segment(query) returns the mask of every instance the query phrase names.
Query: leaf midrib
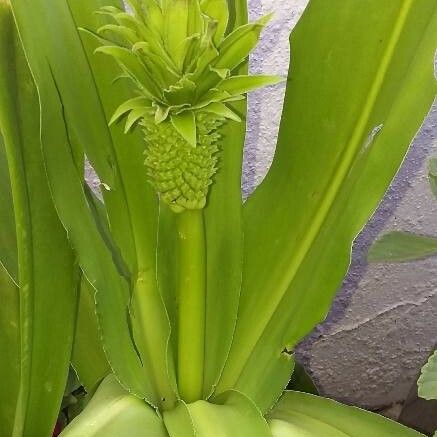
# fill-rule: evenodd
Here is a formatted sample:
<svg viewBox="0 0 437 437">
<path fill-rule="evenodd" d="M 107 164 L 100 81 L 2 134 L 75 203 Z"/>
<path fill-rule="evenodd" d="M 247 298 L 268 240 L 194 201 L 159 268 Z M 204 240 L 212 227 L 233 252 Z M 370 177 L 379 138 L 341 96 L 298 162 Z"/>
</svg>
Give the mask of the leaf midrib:
<svg viewBox="0 0 437 437">
<path fill-rule="evenodd" d="M 261 338 L 264 331 L 272 319 L 284 296 L 297 274 L 302 263 L 308 254 L 314 242 L 319 234 L 328 215 L 356 157 L 361 149 L 361 139 L 364 134 L 371 114 L 385 79 L 388 70 L 392 60 L 394 51 L 402 33 L 403 28 L 414 0 L 404 0 L 399 12 L 389 40 L 364 105 L 363 110 L 358 120 L 347 145 L 339 166 L 333 173 L 325 191 L 321 205 L 315 213 L 307 232 L 292 258 L 287 271 L 277 286 L 279 293 L 275 293 L 276 297 L 274 304 L 269 307 L 270 310 L 261 321 L 251 327 L 252 332 L 256 331 L 252 342 L 253 346 L 239 349 L 245 356 L 242 360 L 242 365 L 239 377 L 243 372 L 247 361 L 255 346 Z M 251 343 L 245 338 L 245 347 Z"/>
</svg>

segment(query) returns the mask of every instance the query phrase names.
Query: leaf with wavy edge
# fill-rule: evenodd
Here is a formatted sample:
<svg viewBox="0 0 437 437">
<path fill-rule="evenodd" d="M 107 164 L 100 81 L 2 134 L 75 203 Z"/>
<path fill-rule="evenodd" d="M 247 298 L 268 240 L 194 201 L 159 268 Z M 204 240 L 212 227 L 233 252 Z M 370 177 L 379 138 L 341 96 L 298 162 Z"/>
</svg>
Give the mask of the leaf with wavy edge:
<svg viewBox="0 0 437 437">
<path fill-rule="evenodd" d="M 66 233 L 59 220 L 53 205 L 44 167 L 39 138 L 39 117 L 40 109 L 36 89 L 20 44 L 8 2 L 0 1 L 0 129 L 3 135 L 8 163 L 15 217 L 18 257 L 15 261 L 18 267 L 17 281 L 19 288 L 19 332 L 20 345 L 19 358 L 20 368 L 19 395 L 15 410 L 13 435 L 28 436 L 37 435 L 43 437 L 51 435 L 59 410 L 67 377 L 75 324 L 78 273 L 73 254 L 68 242 Z M 3 375 L 6 394 L 14 385 L 14 373 Z M 0 358 L 4 361 L 9 353 L 14 354 L 14 346 Z M 5 295 L 5 306 L 9 300 Z M 4 402 L 14 402 L 10 399 Z"/>
<path fill-rule="evenodd" d="M 265 180 L 244 206 L 245 258 L 242 294 L 236 332 L 230 355 L 217 391 L 233 387 L 248 395 L 265 411 L 280 394 L 290 377 L 292 362 L 287 358 L 295 345 L 326 315 L 333 297 L 348 267 L 352 241 L 374 210 L 401 162 L 410 142 L 432 103 L 436 88 L 433 65 L 436 42 L 437 4 L 432 0 L 417 2 L 410 0 L 365 1 L 341 0 L 312 0 L 291 36 L 292 62 L 275 159 Z"/>
<path fill-rule="evenodd" d="M 96 388 L 103 378 L 111 372 L 110 366 L 105 355 L 102 345 L 101 333 L 98 324 L 95 301 L 95 290 L 89 283 L 84 276 L 82 276 L 80 288 L 80 292 L 76 325 L 76 329 L 71 359 L 72 365 L 77 374 L 79 381 L 85 388 L 88 394 L 93 393 Z"/>
<path fill-rule="evenodd" d="M 252 437 L 272 437 L 268 425 L 254 404 L 250 400 L 240 393 L 231 391 L 210 402 L 198 401 L 188 405 L 180 401 L 174 410 L 164 411 L 162 418 L 147 404 L 129 393 L 121 387 L 113 375 L 109 375 L 100 385 L 92 399 L 81 414 L 74 419 L 62 433 L 61 437 L 111 437 L 128 436 L 179 437 L 201 437 L 245 435 Z"/>
<path fill-rule="evenodd" d="M 204 388 L 204 396 L 208 397 L 214 389 L 219 379 L 230 349 L 236 322 L 240 294 L 242 271 L 242 257 L 243 243 L 242 218 L 241 178 L 246 127 L 245 119 L 246 113 L 246 100 L 229 104 L 232 110 L 244 120 L 240 123 L 230 121 L 219 131 L 223 136 L 220 142 L 221 148 L 220 169 L 209 195 L 207 205 L 204 211 L 207 247 L 207 296 L 205 346 Z M 247 22 L 247 5 L 245 0 L 229 0 L 230 30 Z M 247 74 L 247 61 L 239 69 L 238 74 Z"/>
<path fill-rule="evenodd" d="M 151 436 L 156 437 L 167 437 L 167 433 L 162 421 L 154 409 L 138 398 L 130 394 L 121 387 L 114 375 L 109 375 L 100 385 L 95 394 L 83 412 L 72 421 L 65 430 L 61 433 L 61 437 L 120 437 L 124 436 L 135 437 Z"/>
<path fill-rule="evenodd" d="M 147 176 L 144 166 L 144 143 L 140 130 L 125 136 L 121 125 L 113 125 L 111 129 L 115 158 L 120 178 L 120 186 L 114 190 L 104 191 L 105 203 L 113 237 L 122 249 L 125 240 L 130 240 L 131 244 L 122 251 L 123 259 L 129 253 L 129 266 L 133 275 L 132 279 L 137 285 L 130 307 L 130 313 L 132 320 L 132 329 L 136 345 L 141 352 L 143 364 L 150 370 L 144 370 L 149 380 L 154 373 L 156 379 L 155 402 L 159 403 L 165 397 L 165 404 L 171 405 L 175 398 L 176 385 L 174 372 L 173 359 L 167 346 L 170 334 L 170 327 L 166 310 L 156 284 L 156 256 L 158 209 L 156 195 L 153 188 L 147 181 Z M 118 70 L 115 63 L 108 63 L 108 59 L 93 54 L 97 44 L 94 38 L 90 38 L 88 34 L 80 33 L 95 79 L 107 121 L 120 102 L 131 97 L 131 87 L 123 81 L 112 84 Z M 77 26 L 96 30 L 102 23 L 102 16 L 94 13 L 97 8 L 106 4 L 121 5 L 118 0 L 68 0 L 69 5 Z M 116 197 L 121 195 L 125 199 L 126 207 L 122 206 Z M 137 304 L 141 305 L 146 304 L 146 308 L 138 308 Z M 142 301 L 135 298 L 139 296 L 143 296 Z"/>
<path fill-rule="evenodd" d="M 344 405 L 330 399 L 299 392 L 285 392 L 279 402 L 268 415 L 268 420 L 273 437 L 368 437 L 372 436 L 383 437 L 417 437 L 424 435 L 381 416 L 358 408 Z"/>
<path fill-rule="evenodd" d="M 153 285 L 154 277 L 154 252 L 145 250 L 148 243 L 153 249 L 156 239 L 153 226 L 156 217 L 151 213 L 154 203 L 147 194 L 140 203 L 136 198 L 147 192 L 146 183 L 137 186 L 142 175 L 131 162 L 133 156 L 139 167 L 143 163 L 134 155 L 141 154 L 134 142 L 131 148 L 115 151 L 112 137 L 107 125 L 107 115 L 103 111 L 99 95 L 96 89 L 71 11 L 66 1 L 58 1 L 49 8 L 38 0 L 29 4 L 23 0 L 13 0 L 13 8 L 28 59 L 38 87 L 42 111 L 41 137 L 48 176 L 57 210 L 75 249 L 86 276 L 98 292 L 98 311 L 100 323 L 104 333 L 105 349 L 111 365 L 123 383 L 133 391 L 154 404 L 160 404 L 162 393 L 170 404 L 174 396 L 173 389 L 169 387 L 166 362 L 166 344 L 169 328 L 160 296 L 156 290 L 150 293 L 148 303 L 158 305 L 152 313 L 154 330 L 142 330 L 137 328 L 145 319 L 130 321 L 131 284 L 121 275 L 113 260 L 113 255 L 96 225 L 94 216 L 83 188 L 82 170 L 78 169 L 72 155 L 72 138 L 79 141 L 95 156 L 94 166 L 105 186 L 105 199 L 113 235 L 126 233 L 127 239 L 116 238 L 124 255 L 128 255 L 129 265 L 142 282 L 148 271 Z M 156 342 L 155 355 L 160 359 L 149 360 L 150 353 L 144 353 L 143 362 L 138 357 L 131 331 L 135 334 L 144 332 L 156 336 L 163 334 L 164 338 Z M 124 182 L 119 181 L 120 172 L 113 173 L 108 184 L 105 170 L 108 164 L 107 156 L 110 167 L 123 161 Z M 126 246 L 132 241 L 132 234 L 143 244 L 139 247 Z M 58 41 L 69 41 L 69 50 L 57 44 Z M 59 69 L 59 65 L 75 64 L 75 68 Z M 154 383 L 167 386 L 159 394 Z M 83 108 L 94 108 L 92 117 Z M 75 136 L 79 125 L 82 135 Z M 138 337 L 138 347 L 145 347 Z M 87 6 L 98 6 L 88 1 Z M 143 208 L 149 211 L 149 215 L 145 214 Z M 136 218 L 134 229 L 132 217 Z M 80 100 L 82 108 L 76 104 Z M 133 183 L 135 190 L 129 189 Z M 137 282 L 133 290 L 135 295 Z M 81 95 L 76 94 L 80 88 Z"/>
<path fill-rule="evenodd" d="M 418 395 L 426 400 L 437 399 L 437 351 L 435 351 L 421 370 L 421 374 L 418 381 Z"/>
</svg>

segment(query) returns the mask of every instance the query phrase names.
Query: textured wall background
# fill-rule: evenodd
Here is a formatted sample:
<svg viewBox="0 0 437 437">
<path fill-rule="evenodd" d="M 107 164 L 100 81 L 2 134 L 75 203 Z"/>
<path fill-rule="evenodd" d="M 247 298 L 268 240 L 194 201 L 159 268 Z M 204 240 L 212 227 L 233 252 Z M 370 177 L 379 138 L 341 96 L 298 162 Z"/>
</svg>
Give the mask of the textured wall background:
<svg viewBox="0 0 437 437">
<path fill-rule="evenodd" d="M 355 242 L 350 272 L 340 290 L 327 321 L 319 326 L 297 349 L 297 357 L 308 365 L 323 394 L 370 408 L 377 409 L 405 399 L 419 369 L 434 346 L 437 338 L 437 259 L 433 259 L 400 265 L 386 264 L 366 266 L 366 253 L 371 243 L 379 234 L 392 229 L 412 230 L 420 233 L 437 235 L 437 203 L 433 198 L 428 186 L 426 165 L 428 156 L 436 155 L 437 111 L 435 107 L 417 136 L 401 169 L 377 211 Z M 280 85 L 255 92 L 250 97 L 249 127 L 245 157 L 243 191 L 247 196 L 262 179 L 272 160 L 285 87 Z M 262 43 L 251 58 L 251 72 L 257 73 L 287 74 L 289 58 L 288 35 L 307 5 L 307 0 L 249 0 L 251 19 L 255 19 L 271 11 L 276 11 L 275 17 L 263 36 Z"/>
</svg>

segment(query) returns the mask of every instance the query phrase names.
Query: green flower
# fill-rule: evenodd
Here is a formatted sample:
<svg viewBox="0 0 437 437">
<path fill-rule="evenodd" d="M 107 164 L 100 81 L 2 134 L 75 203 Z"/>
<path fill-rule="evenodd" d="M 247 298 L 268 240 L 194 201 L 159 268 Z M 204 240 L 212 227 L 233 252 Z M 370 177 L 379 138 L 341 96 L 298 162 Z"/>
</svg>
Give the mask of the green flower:
<svg viewBox="0 0 437 437">
<path fill-rule="evenodd" d="M 113 7 L 103 7 L 98 13 L 110 15 L 115 23 L 105 25 L 98 30 L 99 38 L 104 44 L 95 51 L 112 56 L 123 70 L 123 76 L 132 81 L 137 96 L 121 104 L 112 117 L 110 124 L 126 116 L 126 132 L 138 123 L 142 127 L 146 136 L 146 164 L 151 182 L 167 203 L 177 212 L 187 209 L 198 209 L 204 207 L 209 186 L 216 169 L 219 134 L 215 131 L 228 120 L 241 121 L 239 116 L 227 104 L 245 98 L 244 94 L 262 86 L 278 83 L 281 79 L 275 76 L 232 75 L 234 70 L 243 62 L 258 42 L 262 30 L 271 16 L 265 17 L 256 22 L 244 25 L 227 34 L 229 13 L 227 0 L 128 0 L 132 13 Z M 214 141 L 207 140 L 204 136 L 210 136 Z"/>
</svg>

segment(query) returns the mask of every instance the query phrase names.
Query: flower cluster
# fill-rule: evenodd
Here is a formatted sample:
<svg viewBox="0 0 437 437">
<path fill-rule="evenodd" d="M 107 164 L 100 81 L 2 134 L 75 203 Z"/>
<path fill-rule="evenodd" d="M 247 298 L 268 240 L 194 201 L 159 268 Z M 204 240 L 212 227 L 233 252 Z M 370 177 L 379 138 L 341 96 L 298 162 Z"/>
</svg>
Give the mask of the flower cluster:
<svg viewBox="0 0 437 437">
<path fill-rule="evenodd" d="M 112 56 L 121 68 L 124 76 L 132 82 L 137 96 L 121 104 L 112 117 L 111 124 L 126 116 L 126 132 L 138 124 L 142 126 L 146 137 L 146 164 L 150 180 L 162 198 L 175 211 L 203 208 L 216 166 L 219 135 L 216 130 L 228 120 L 241 121 L 239 115 L 229 106 L 231 102 L 244 99 L 246 93 L 259 87 L 276 83 L 281 80 L 275 76 L 232 75 L 234 71 L 247 57 L 258 41 L 262 30 L 270 17 L 265 17 L 256 22 L 243 25 L 227 34 L 229 15 L 227 0 L 128 0 L 129 12 L 113 7 L 103 7 L 98 13 L 109 15 L 114 22 L 98 29 L 99 39 L 104 44 L 95 51 Z"/>
</svg>

